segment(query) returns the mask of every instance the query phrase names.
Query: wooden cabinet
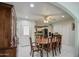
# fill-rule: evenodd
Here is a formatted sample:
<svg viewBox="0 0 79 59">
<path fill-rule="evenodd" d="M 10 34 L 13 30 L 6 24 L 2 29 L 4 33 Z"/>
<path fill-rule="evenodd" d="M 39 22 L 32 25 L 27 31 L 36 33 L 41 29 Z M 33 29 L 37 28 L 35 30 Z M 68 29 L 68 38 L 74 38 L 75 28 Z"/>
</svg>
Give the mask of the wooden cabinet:
<svg viewBox="0 0 79 59">
<path fill-rule="evenodd" d="M 16 57 L 16 48 L 11 48 L 7 49 L 1 49 L 0 52 L 0 57 Z"/>
<path fill-rule="evenodd" d="M 14 35 L 15 31 L 12 29 L 16 29 L 15 28 L 13 24 L 14 23 L 15 25 L 15 19 L 13 19 L 12 12 L 13 5 L 6 4 L 4 3 L 0 3 L 0 56 L 4 55 L 2 54 L 7 55 L 4 53 L 8 53 L 9 55 L 7 56 L 11 56 L 12 52 L 12 51 L 16 51 L 16 50 L 15 46 L 16 48 L 15 43 L 15 33 Z M 16 54 L 15 52 L 15 54 L 14 57 Z M 14 52 L 13 53 L 14 55 Z"/>
</svg>

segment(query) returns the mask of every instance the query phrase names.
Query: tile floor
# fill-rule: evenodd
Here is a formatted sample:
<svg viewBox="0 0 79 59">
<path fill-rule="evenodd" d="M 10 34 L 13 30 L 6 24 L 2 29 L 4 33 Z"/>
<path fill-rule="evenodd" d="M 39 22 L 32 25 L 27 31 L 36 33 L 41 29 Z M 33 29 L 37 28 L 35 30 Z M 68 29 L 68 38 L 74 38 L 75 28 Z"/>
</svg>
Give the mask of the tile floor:
<svg viewBox="0 0 79 59">
<path fill-rule="evenodd" d="M 57 56 L 54 57 L 74 57 L 75 56 L 74 53 L 74 48 L 70 46 L 62 45 L 61 54 L 58 53 Z M 17 51 L 17 57 L 31 57 L 30 54 L 30 46 L 18 46 Z M 35 55 L 35 57 L 40 57 L 40 54 L 36 52 Z M 45 51 L 42 52 L 44 53 L 43 56 L 46 57 L 47 56 Z M 52 52 L 50 52 L 49 55 L 49 57 L 52 57 Z"/>
</svg>

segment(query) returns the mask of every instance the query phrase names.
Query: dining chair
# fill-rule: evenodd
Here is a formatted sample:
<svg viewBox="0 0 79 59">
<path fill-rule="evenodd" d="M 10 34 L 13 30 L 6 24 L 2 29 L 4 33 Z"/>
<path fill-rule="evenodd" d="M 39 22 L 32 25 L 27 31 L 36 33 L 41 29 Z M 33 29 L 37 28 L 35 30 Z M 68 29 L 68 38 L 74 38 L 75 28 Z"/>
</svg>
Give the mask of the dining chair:
<svg viewBox="0 0 79 59">
<path fill-rule="evenodd" d="M 58 35 L 57 39 L 58 41 L 57 48 L 59 52 L 60 53 L 61 53 L 61 49 L 62 39 L 62 35 Z"/>
<path fill-rule="evenodd" d="M 49 38 L 43 38 L 46 39 L 46 43 L 43 48 L 46 52 L 48 58 L 50 50 L 50 47 Z"/>
<path fill-rule="evenodd" d="M 57 55 L 57 36 L 53 35 L 52 40 L 51 38 L 52 50 L 52 54 L 53 56 Z"/>
<path fill-rule="evenodd" d="M 31 49 L 30 56 L 31 54 L 33 58 L 34 56 L 34 52 L 38 52 L 42 50 L 40 48 L 36 46 L 35 42 L 32 42 L 32 38 L 30 36 L 30 43 Z M 40 55 L 41 57 L 41 52 Z"/>
</svg>

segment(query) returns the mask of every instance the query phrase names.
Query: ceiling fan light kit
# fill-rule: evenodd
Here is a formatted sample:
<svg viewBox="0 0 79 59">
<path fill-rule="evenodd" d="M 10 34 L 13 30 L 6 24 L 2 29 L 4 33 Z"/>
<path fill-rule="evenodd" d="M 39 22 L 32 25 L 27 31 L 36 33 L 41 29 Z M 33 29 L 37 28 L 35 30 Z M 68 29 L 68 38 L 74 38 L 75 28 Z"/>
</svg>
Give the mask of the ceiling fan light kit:
<svg viewBox="0 0 79 59">
<path fill-rule="evenodd" d="M 48 23 L 49 21 L 53 19 L 53 17 L 51 16 L 46 16 L 44 19 L 44 23 Z"/>
<path fill-rule="evenodd" d="M 44 23 L 48 23 L 48 20 L 44 20 Z"/>
</svg>

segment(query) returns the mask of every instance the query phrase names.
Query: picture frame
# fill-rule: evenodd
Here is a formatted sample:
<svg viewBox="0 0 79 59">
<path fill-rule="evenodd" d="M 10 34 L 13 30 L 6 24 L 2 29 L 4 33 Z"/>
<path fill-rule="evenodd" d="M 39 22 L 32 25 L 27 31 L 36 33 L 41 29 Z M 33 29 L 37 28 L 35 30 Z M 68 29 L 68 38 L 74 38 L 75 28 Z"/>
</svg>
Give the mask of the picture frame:
<svg viewBox="0 0 79 59">
<path fill-rule="evenodd" d="M 75 29 L 75 23 L 72 23 L 72 31 L 76 30 Z"/>
</svg>

